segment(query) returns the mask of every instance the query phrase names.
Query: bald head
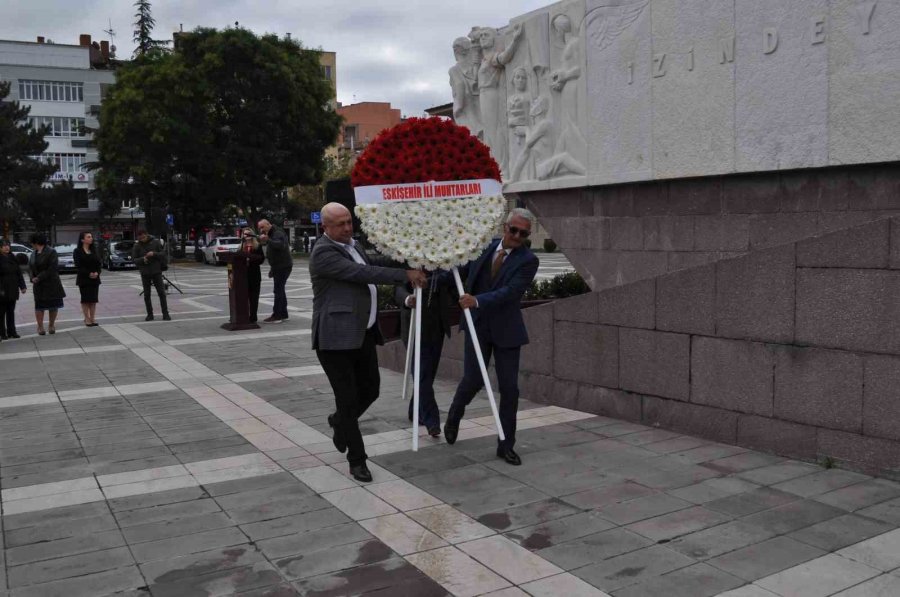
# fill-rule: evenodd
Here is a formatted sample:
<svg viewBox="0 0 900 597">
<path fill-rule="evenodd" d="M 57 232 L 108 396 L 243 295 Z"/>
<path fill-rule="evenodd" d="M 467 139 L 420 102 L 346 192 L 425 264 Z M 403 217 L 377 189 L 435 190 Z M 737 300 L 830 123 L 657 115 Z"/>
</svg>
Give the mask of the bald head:
<svg viewBox="0 0 900 597">
<path fill-rule="evenodd" d="M 257 227 L 262 234 L 268 234 L 272 226 L 270 222 L 266 219 L 262 219 L 257 223 Z"/>
<path fill-rule="evenodd" d="M 350 244 L 352 239 L 353 229 L 352 217 L 349 210 L 343 205 L 334 201 L 325 205 L 321 210 L 322 222 L 326 235 L 333 240 L 345 244 Z"/>
</svg>

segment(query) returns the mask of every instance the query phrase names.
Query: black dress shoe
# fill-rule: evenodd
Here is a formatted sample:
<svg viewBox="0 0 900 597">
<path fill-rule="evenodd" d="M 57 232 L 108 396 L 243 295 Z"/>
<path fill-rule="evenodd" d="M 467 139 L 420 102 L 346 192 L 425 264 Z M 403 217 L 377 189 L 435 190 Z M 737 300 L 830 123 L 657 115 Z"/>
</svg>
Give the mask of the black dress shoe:
<svg viewBox="0 0 900 597">
<path fill-rule="evenodd" d="M 172 319 L 168 313 L 164 313 L 163 316 L 163 320 L 166 321 L 171 321 Z"/>
<path fill-rule="evenodd" d="M 372 475 L 365 463 L 357 465 L 350 465 L 350 472 L 354 479 L 361 482 L 370 482 L 373 480 Z"/>
<path fill-rule="evenodd" d="M 11 333 L 13 334 L 9 334 L 9 338 L 14 339 L 19 339 L 20 337 L 20 335 L 16 333 Z"/>
<path fill-rule="evenodd" d="M 149 314 L 145 317 L 145 321 L 154 321 L 154 316 L 153 314 Z"/>
<path fill-rule="evenodd" d="M 520 466 L 522 463 L 521 459 L 518 455 L 512 448 L 508 448 L 498 447 L 497 452 L 497 456 L 503 459 L 509 464 L 516 466 Z"/>
<path fill-rule="evenodd" d="M 340 453 L 344 453 L 347 449 L 347 445 L 345 441 L 339 436 L 338 430 L 334 421 L 334 414 L 327 416 L 327 421 L 329 425 L 333 431 L 333 442 L 336 448 Z"/>
<path fill-rule="evenodd" d="M 458 435 L 459 428 L 458 423 L 451 423 L 449 420 L 444 427 L 444 436 L 447 443 L 451 445 L 455 443 L 457 439 Z"/>
<path fill-rule="evenodd" d="M 428 428 L 428 432 L 430 436 L 436 438 L 440 436 L 441 432 L 440 426 L 433 426 L 435 427 L 430 427 Z"/>
</svg>

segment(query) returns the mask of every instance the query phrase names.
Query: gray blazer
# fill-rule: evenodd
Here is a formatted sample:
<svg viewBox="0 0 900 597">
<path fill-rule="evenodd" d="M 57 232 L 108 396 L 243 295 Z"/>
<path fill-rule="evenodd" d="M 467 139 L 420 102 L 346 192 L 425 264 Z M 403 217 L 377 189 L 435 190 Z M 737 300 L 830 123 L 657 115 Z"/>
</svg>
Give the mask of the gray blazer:
<svg viewBox="0 0 900 597">
<path fill-rule="evenodd" d="M 361 246 L 357 245 L 356 249 L 368 265 L 356 263 L 347 250 L 326 236 L 322 236 L 316 243 L 310 257 L 309 268 L 313 289 L 312 344 L 313 350 L 348 350 L 359 349 L 363 343 L 370 311 L 371 297 L 367 284 L 401 284 L 408 280 L 404 269 L 371 265 L 371 261 Z M 376 320 L 376 332 L 379 343 L 384 343 Z"/>
</svg>

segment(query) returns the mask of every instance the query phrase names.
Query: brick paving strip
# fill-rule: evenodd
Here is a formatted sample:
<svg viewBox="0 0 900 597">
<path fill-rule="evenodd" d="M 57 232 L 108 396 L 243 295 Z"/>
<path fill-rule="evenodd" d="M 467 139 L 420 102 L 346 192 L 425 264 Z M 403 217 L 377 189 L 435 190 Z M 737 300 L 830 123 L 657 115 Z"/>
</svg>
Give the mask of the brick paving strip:
<svg viewBox="0 0 900 597">
<path fill-rule="evenodd" d="M 179 350 L 229 337 L 190 337 L 166 342 L 135 325 L 103 326 L 124 347 L 102 353 L 152 371 L 155 377 L 101 386 L 86 372 L 50 393 L 0 397 L 0 459 L 2 463 L 3 555 L 0 595 L 63 595 L 150 594 L 339 595 L 364 593 L 426 595 L 643 595 L 759 597 L 898 595 L 900 584 L 900 484 L 843 471 L 830 470 L 655 429 L 553 407 L 522 406 L 519 438 L 525 465 L 516 469 L 493 459 L 491 416 L 467 419 L 458 445 L 429 444 L 418 454 L 410 454 L 408 428 L 367 434 L 376 483 L 361 486 L 346 475 L 346 465 L 324 434 L 244 387 L 286 384 L 294 390 L 323 377 L 316 366 L 219 373 Z M 159 465 L 125 471 L 109 452 L 128 447 L 166 452 L 146 459 Z M 59 473 L 41 454 L 54 454 L 63 463 L 77 447 L 90 453 L 91 465 L 67 465 L 65 479 L 41 482 Z M 21 368 L 48 357 L 54 362 L 89 358 L 101 344 L 80 352 L 45 351 L 19 360 Z M 302 330 L 254 333 L 258 340 L 304 335 Z M 138 415 L 121 419 L 126 407 Z M 389 388 L 398 377 L 385 374 Z"/>
</svg>

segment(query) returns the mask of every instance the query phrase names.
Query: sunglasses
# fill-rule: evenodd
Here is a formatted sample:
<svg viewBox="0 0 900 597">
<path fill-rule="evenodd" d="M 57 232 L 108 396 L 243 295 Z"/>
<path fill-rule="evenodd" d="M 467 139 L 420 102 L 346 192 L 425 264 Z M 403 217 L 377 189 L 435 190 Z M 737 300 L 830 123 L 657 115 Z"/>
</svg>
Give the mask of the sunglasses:
<svg viewBox="0 0 900 597">
<path fill-rule="evenodd" d="M 528 238 L 530 235 L 530 231 L 526 229 L 522 229 L 515 226 L 508 226 L 508 231 L 513 235 L 517 235 L 522 238 Z"/>
</svg>

